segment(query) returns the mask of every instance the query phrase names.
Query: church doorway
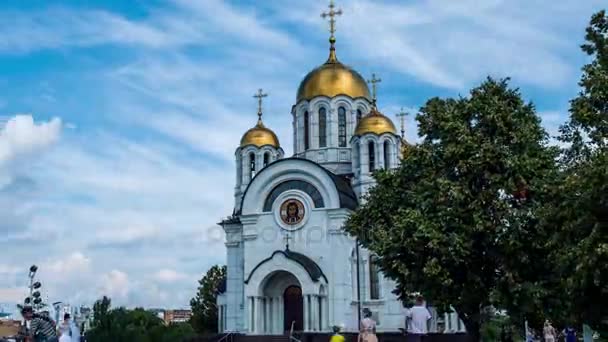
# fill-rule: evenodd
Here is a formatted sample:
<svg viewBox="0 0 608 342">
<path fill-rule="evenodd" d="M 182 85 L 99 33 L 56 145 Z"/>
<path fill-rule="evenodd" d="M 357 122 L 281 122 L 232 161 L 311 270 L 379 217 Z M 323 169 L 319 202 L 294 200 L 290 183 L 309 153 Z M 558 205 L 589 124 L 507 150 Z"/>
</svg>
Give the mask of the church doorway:
<svg viewBox="0 0 608 342">
<path fill-rule="evenodd" d="M 283 295 L 284 305 L 284 331 L 290 331 L 293 323 L 294 331 L 303 331 L 303 299 L 301 287 L 293 285 L 295 286 L 289 286 L 285 291 Z"/>
</svg>

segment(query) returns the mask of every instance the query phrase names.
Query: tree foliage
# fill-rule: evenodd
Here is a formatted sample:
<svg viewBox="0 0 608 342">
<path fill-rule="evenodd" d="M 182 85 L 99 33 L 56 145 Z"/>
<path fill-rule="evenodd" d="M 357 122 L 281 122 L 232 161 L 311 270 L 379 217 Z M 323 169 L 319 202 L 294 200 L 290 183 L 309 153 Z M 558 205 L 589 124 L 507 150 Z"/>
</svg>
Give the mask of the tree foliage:
<svg viewBox="0 0 608 342">
<path fill-rule="evenodd" d="M 93 318 L 92 329 L 86 333 L 87 341 L 96 342 L 116 341 L 117 342 L 166 342 L 181 341 L 194 335 L 194 331 L 190 325 L 185 323 L 165 325 L 163 321 L 153 313 L 140 308 L 129 310 L 122 307 L 111 309 L 111 299 L 104 297 L 96 302 L 93 307 Z"/>
<path fill-rule="evenodd" d="M 192 312 L 191 324 L 198 333 L 214 333 L 218 332 L 218 309 L 216 303 L 218 289 L 221 283 L 225 281 L 226 273 L 226 266 L 215 265 L 210 268 L 199 282 L 199 285 L 196 296 L 190 300 Z"/>
<path fill-rule="evenodd" d="M 449 310 L 450 304 L 457 310 L 470 333 L 476 338 L 488 307 L 495 306 L 506 308 L 515 316 L 538 312 L 542 306 L 544 282 L 551 278 L 538 260 L 546 256 L 546 242 L 550 234 L 540 226 L 537 214 L 548 192 L 547 186 L 555 175 L 555 150 L 547 147 L 547 135 L 541 126 L 533 105 L 523 101 L 518 90 L 508 88 L 508 81 L 488 79 L 465 98 L 449 99 L 434 98 L 428 101 L 417 117 L 422 142 L 411 149 L 398 170 L 376 173 L 377 186 L 371 190 L 365 203 L 349 219 L 345 228 L 358 238 L 363 245 L 379 255 L 379 265 L 386 274 L 398 283 L 397 293 L 404 299 L 412 292 L 420 291 L 440 309 Z"/>
<path fill-rule="evenodd" d="M 555 199 L 547 219 L 548 223 L 557 228 L 557 238 L 554 259 L 563 278 L 571 306 L 568 311 L 571 320 L 589 324 L 596 329 L 608 330 L 608 18 L 604 10 L 594 15 L 586 32 L 586 42 L 581 49 L 593 59 L 583 67 L 583 74 L 579 83 L 581 90 L 578 96 L 571 101 L 570 120 L 562 127 L 560 139 L 569 146 L 564 149 L 561 167 L 563 171 L 561 183 L 555 194 Z"/>
</svg>

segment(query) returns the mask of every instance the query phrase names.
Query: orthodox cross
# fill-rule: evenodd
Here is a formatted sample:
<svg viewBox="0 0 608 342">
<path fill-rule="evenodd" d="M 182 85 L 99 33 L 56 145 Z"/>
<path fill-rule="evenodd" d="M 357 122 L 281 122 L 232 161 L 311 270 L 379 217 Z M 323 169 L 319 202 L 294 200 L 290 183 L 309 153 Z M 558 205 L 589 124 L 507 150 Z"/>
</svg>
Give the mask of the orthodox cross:
<svg viewBox="0 0 608 342">
<path fill-rule="evenodd" d="M 405 128 L 405 117 L 409 115 L 409 113 L 405 111 L 404 111 L 403 107 L 401 107 L 401 111 L 395 115 L 400 119 L 401 127 L 401 137 L 404 138 Z"/>
<path fill-rule="evenodd" d="M 289 242 L 291 239 L 291 238 L 287 232 L 284 237 L 285 242 L 286 246 L 286 251 L 290 250 L 289 249 Z"/>
<path fill-rule="evenodd" d="M 340 16 L 343 13 L 341 9 L 335 10 L 335 5 L 333 0 L 330 0 L 329 8 L 329 12 L 322 12 L 321 17 L 325 19 L 325 18 L 329 17 L 330 29 L 330 41 L 332 44 L 336 41 L 335 40 L 334 34 L 336 30 L 335 27 L 336 20 L 335 19 L 336 16 Z"/>
<path fill-rule="evenodd" d="M 263 98 L 268 96 L 268 94 L 267 93 L 263 93 L 263 90 L 260 88 L 258 91 L 253 97 L 258 99 L 258 114 L 259 120 L 261 120 L 262 114 L 262 102 Z"/>
<path fill-rule="evenodd" d="M 373 79 L 366 81 L 372 85 L 372 98 L 374 106 L 376 105 L 377 95 L 377 83 L 380 83 L 382 80 L 380 78 L 376 78 L 376 77 L 375 73 L 372 74 L 372 78 Z"/>
</svg>

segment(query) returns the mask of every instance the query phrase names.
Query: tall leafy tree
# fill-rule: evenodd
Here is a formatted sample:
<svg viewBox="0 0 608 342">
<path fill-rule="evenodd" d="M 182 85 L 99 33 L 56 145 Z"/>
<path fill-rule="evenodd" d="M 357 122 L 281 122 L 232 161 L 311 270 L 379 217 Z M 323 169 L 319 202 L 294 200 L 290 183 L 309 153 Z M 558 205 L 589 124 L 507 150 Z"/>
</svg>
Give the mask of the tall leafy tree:
<svg viewBox="0 0 608 342">
<path fill-rule="evenodd" d="M 541 126 L 533 105 L 524 101 L 518 90 L 508 88 L 508 81 L 488 79 L 465 98 L 449 99 L 434 98 L 428 101 L 417 116 L 421 143 L 410 148 L 399 169 L 376 173 L 377 184 L 370 192 L 365 202 L 349 219 L 345 228 L 358 238 L 361 243 L 379 256 L 379 264 L 386 275 L 398 283 L 397 293 L 405 300 L 411 293 L 421 291 L 440 310 L 456 309 L 474 340 L 478 340 L 480 328 L 492 306 L 508 309 L 513 316 L 536 313 L 543 304 L 537 300 L 545 287 L 542 275 L 547 272 L 538 262 L 538 258 L 545 258 L 548 233 L 538 223 L 536 213 L 545 197 L 548 181 L 554 176 L 556 151 L 547 147 L 547 135 Z"/>
<path fill-rule="evenodd" d="M 199 333 L 213 333 L 218 332 L 218 309 L 216 303 L 218 289 L 226 277 L 226 266 L 215 265 L 210 268 L 199 282 L 199 286 L 196 296 L 190 300 L 192 312 L 191 323 L 194 329 Z"/>
<path fill-rule="evenodd" d="M 130 310 L 122 307 L 116 308 L 111 308 L 111 300 L 105 296 L 94 304 L 93 311 L 93 319 L 92 329 L 86 333 L 87 341 L 96 342 L 105 342 L 109 341 L 122 342 L 165 342 L 181 341 L 194 335 L 194 331 L 190 325 L 186 323 L 165 325 L 163 320 L 159 318 L 153 313 L 141 308 Z"/>
<path fill-rule="evenodd" d="M 590 23 L 586 30 L 586 43 L 582 45 L 582 50 L 591 57 L 591 62 L 583 67 L 583 74 L 579 83 L 581 90 L 578 96 L 571 101 L 570 121 L 562 127 L 560 139 L 568 145 L 564 150 L 562 162 L 563 178 L 561 186 L 555 194 L 554 210 L 548 218 L 549 223 L 558 228 L 555 259 L 560 267 L 571 305 L 569 319 L 589 324 L 596 329 L 608 330 L 608 17 L 605 11 L 601 11 L 592 16 Z"/>
</svg>

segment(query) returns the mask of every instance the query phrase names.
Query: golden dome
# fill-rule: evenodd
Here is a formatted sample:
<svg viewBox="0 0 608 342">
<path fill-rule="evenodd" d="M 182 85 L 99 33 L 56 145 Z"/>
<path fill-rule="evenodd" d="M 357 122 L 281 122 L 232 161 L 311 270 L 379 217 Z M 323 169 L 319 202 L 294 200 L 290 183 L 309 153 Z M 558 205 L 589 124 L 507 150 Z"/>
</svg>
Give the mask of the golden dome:
<svg viewBox="0 0 608 342">
<path fill-rule="evenodd" d="M 253 145 L 259 147 L 270 145 L 276 148 L 280 147 L 279 141 L 275 133 L 271 130 L 265 127 L 260 119 L 255 126 L 247 131 L 243 136 L 241 140 L 240 146 L 244 147 L 248 145 Z"/>
<path fill-rule="evenodd" d="M 334 97 L 338 95 L 346 95 L 352 98 L 364 97 L 371 101 L 370 91 L 366 82 L 362 76 L 354 70 L 343 64 L 338 61 L 335 55 L 335 51 L 333 49 L 327 62 L 308 73 L 300 84 L 297 93 L 297 102 L 304 99 L 309 100 L 317 96 L 321 96 Z"/>
<path fill-rule="evenodd" d="M 396 134 L 396 129 L 393 123 L 390 119 L 379 112 L 376 108 L 372 108 L 371 112 L 360 120 L 355 130 L 355 135 L 362 135 L 368 133 L 374 133 L 380 135 L 386 133 L 391 133 Z"/>
</svg>

